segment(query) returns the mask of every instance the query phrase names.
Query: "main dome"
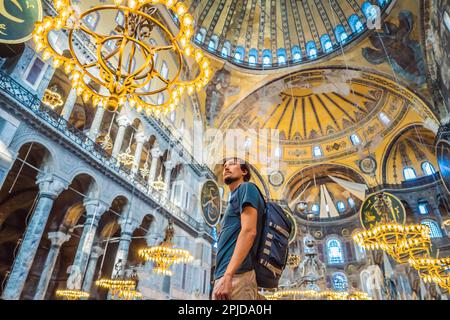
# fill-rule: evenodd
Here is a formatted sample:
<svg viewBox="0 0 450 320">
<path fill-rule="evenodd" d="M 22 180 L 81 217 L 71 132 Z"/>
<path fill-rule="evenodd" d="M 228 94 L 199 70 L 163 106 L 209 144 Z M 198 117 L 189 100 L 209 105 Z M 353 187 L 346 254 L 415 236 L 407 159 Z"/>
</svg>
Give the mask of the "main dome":
<svg viewBox="0 0 450 320">
<path fill-rule="evenodd" d="M 341 49 L 360 37 L 372 26 L 375 17 L 381 17 L 393 0 L 375 0 L 371 1 L 349 0 L 282 0 L 278 1 L 258 0 L 245 0 L 241 1 L 231 0 L 211 1 L 185 0 L 197 22 L 195 39 L 195 43 L 213 54 L 238 66 L 250 69 L 271 69 L 282 68 L 314 61 Z"/>
</svg>

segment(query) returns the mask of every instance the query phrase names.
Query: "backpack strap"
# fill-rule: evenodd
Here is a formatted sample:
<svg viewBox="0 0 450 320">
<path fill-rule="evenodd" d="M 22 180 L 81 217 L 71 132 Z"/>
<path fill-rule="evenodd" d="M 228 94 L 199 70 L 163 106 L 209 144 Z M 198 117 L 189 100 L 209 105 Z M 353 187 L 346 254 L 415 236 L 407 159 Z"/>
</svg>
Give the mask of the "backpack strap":
<svg viewBox="0 0 450 320">
<path fill-rule="evenodd" d="M 259 193 L 260 193 L 261 197 L 262 198 L 266 208 L 267 206 L 267 202 L 262 192 L 256 184 L 252 182 L 249 183 L 251 183 L 255 186 Z"/>
</svg>

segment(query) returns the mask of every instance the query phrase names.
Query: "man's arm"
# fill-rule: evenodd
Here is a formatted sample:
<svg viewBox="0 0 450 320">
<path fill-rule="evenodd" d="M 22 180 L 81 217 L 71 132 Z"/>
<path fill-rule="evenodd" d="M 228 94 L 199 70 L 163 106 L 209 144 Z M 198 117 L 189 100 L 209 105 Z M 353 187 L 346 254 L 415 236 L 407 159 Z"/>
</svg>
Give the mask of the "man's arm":
<svg viewBox="0 0 450 320">
<path fill-rule="evenodd" d="M 247 205 L 241 213 L 241 230 L 238 236 L 235 248 L 231 259 L 222 280 L 222 285 L 216 293 L 217 299 L 228 299 L 231 292 L 231 282 L 232 278 L 251 250 L 257 234 L 257 210 L 251 206 Z"/>
</svg>

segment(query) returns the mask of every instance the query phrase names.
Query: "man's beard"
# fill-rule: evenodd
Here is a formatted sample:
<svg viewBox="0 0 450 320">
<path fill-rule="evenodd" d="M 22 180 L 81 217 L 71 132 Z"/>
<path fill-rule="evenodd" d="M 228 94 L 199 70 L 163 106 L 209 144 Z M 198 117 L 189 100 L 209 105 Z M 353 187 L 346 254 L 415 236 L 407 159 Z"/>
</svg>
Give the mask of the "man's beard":
<svg viewBox="0 0 450 320">
<path fill-rule="evenodd" d="M 236 181 L 240 180 L 239 179 L 238 177 L 228 177 L 224 179 L 224 183 L 227 185 L 229 185 Z"/>
</svg>

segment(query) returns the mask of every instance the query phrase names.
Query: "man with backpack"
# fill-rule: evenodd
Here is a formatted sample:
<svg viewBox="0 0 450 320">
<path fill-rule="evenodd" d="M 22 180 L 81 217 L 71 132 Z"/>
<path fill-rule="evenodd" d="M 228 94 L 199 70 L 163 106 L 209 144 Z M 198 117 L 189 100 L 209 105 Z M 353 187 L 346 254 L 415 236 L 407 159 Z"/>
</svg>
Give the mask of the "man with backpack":
<svg viewBox="0 0 450 320">
<path fill-rule="evenodd" d="M 259 241 L 263 227 L 265 208 L 265 201 L 255 184 L 249 182 L 251 176 L 249 164 L 237 158 L 226 159 L 223 165 L 223 176 L 224 182 L 229 188 L 231 193 L 228 206 L 221 223 L 221 230 L 218 241 L 215 272 L 214 276 L 215 280 L 212 296 L 213 300 L 258 300 L 258 288 L 255 269 Z"/>
</svg>

